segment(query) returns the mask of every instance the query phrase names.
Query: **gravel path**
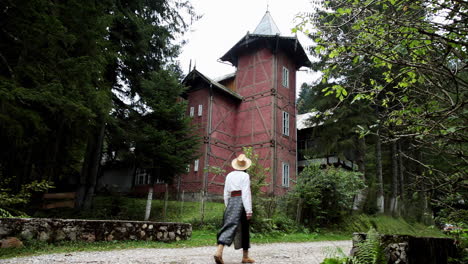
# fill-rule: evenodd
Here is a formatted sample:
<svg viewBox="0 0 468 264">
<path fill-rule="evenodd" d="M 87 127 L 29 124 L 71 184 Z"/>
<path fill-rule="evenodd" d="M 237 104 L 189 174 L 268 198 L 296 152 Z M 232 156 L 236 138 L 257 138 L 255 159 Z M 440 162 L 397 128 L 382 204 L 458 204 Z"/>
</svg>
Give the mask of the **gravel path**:
<svg viewBox="0 0 468 264">
<path fill-rule="evenodd" d="M 98 252 L 73 252 L 65 254 L 55 254 L 30 257 L 0 260 L 0 264 L 13 263 L 19 263 L 23 264 L 36 263 L 51 263 L 55 264 L 70 263 L 115 264 L 120 263 L 181 264 L 205 264 L 214 263 L 213 257 L 216 247 L 207 247 L 168 249 L 141 249 L 121 250 Z M 351 241 L 325 241 L 321 242 L 295 243 L 279 243 L 252 245 L 251 256 L 260 264 L 318 264 L 326 257 L 326 252 L 334 249 L 337 247 L 341 248 L 345 253 L 349 253 L 351 246 Z M 242 255 L 242 250 L 236 250 L 231 247 L 225 249 L 223 258 L 226 264 L 240 263 Z"/>
</svg>

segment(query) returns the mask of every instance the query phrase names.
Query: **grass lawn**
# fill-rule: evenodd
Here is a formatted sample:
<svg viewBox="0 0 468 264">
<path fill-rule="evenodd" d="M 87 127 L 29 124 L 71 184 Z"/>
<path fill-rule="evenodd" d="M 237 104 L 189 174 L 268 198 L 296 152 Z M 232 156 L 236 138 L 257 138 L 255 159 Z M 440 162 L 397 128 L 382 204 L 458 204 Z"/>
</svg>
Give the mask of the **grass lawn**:
<svg viewBox="0 0 468 264">
<path fill-rule="evenodd" d="M 67 208 L 61 208 L 38 211 L 32 217 L 66 218 L 91 219 L 131 220 L 135 220 L 139 221 L 144 220 L 145 209 L 146 205 L 146 199 L 142 198 L 130 198 L 118 196 L 96 196 L 92 208 L 82 212 L 76 212 L 75 210 Z M 163 215 L 164 201 L 160 200 L 153 200 L 151 210 L 150 221 L 196 223 L 200 221 L 201 217 L 201 202 L 192 202 L 168 201 L 166 215 Z M 209 222 L 222 218 L 224 207 L 224 203 L 210 202 L 205 202 L 205 213 L 204 220 Z"/>
</svg>

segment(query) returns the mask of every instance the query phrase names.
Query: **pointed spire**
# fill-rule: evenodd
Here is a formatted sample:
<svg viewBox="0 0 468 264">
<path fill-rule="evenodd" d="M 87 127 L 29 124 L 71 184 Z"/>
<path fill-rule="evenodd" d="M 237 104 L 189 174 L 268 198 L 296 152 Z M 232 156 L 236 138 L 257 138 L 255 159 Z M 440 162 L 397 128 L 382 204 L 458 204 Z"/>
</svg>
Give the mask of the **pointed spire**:
<svg viewBox="0 0 468 264">
<path fill-rule="evenodd" d="M 267 10 L 261 21 L 257 26 L 253 33 L 253 34 L 264 35 L 275 35 L 280 34 L 280 32 L 272 17 L 271 16 L 269 11 Z"/>
</svg>

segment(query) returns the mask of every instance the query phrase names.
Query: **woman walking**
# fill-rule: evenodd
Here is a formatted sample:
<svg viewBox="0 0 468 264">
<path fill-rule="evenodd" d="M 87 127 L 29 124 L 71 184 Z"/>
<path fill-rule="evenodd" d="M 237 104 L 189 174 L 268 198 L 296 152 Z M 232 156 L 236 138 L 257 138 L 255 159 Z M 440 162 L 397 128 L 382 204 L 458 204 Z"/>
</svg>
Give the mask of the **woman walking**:
<svg viewBox="0 0 468 264">
<path fill-rule="evenodd" d="M 235 171 L 230 172 L 226 177 L 224 188 L 224 200 L 226 208 L 224 214 L 223 225 L 217 235 L 217 242 L 218 246 L 214 257 L 216 264 L 224 264 L 222 257 L 223 251 L 225 245 L 229 246 L 234 242 L 235 249 L 243 248 L 243 254 L 242 263 L 254 263 L 255 261 L 248 256 L 250 245 L 249 222 L 252 216 L 252 202 L 250 186 L 250 177 L 245 171 L 251 166 L 252 162 L 243 154 L 241 154 L 233 160 L 231 164 Z"/>
</svg>

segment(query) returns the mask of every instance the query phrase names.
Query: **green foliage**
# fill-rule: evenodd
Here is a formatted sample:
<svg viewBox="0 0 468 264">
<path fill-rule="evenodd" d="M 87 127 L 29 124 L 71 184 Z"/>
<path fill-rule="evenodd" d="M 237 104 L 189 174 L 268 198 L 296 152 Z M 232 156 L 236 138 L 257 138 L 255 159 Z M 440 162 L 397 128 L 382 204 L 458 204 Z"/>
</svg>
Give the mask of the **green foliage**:
<svg viewBox="0 0 468 264">
<path fill-rule="evenodd" d="M 9 218 L 14 216 L 11 213 L 4 209 L 0 208 L 0 218 Z"/>
<path fill-rule="evenodd" d="M 187 28 L 186 20 L 196 19 L 190 3 L 170 0 L 156 1 L 131 0 L 123 2 L 117 0 L 93 1 L 70 0 L 55 2 L 46 0 L 26 1 L 7 0 L 2 2 L 2 21 L 0 31 L 0 143 L 0 177 L 12 179 L 12 190 L 16 193 L 25 185 L 32 181 L 46 179 L 55 183 L 59 188 L 73 181 L 81 184 L 77 199 L 78 206 L 91 201 L 93 189 L 101 163 L 101 146 L 104 147 L 106 166 L 139 166 L 147 168 L 164 168 L 163 173 L 167 181 L 184 170 L 198 148 L 189 123 L 189 119 L 184 117 L 185 105 L 178 99 L 185 89 L 180 85 L 181 71 L 174 59 L 179 54 L 180 46 L 175 41 Z M 85 192 L 90 197 L 84 198 Z"/>
<path fill-rule="evenodd" d="M 333 228 L 342 230 L 343 232 L 351 234 L 351 233 L 358 232 L 364 233 L 373 228 L 374 229 L 381 234 L 386 234 L 409 235 L 420 237 L 422 236 L 433 237 L 448 237 L 437 228 L 433 226 L 428 226 L 415 221 L 411 222 L 401 218 L 396 218 L 383 215 L 372 216 L 362 214 L 358 215 L 354 215 L 347 217 L 341 222 L 334 225 Z"/>
<path fill-rule="evenodd" d="M 11 190 L 8 186 L 11 180 L 12 179 L 5 179 L 0 182 L 0 217 L 12 217 L 14 214 L 18 216 L 25 216 L 25 213 L 12 209 L 20 205 L 24 205 L 30 202 L 31 198 L 34 193 L 42 193 L 46 192 L 49 188 L 55 188 L 47 181 L 34 181 L 24 185 L 22 185 L 20 191 L 16 193 Z"/>
<path fill-rule="evenodd" d="M 411 172 L 406 175 L 412 183 L 422 183 L 407 186 L 411 193 L 418 191 L 430 198 L 436 215 L 445 217 L 462 205 L 457 201 L 468 200 L 464 175 L 468 165 L 465 157 L 467 148 L 466 131 L 467 116 L 465 108 L 468 92 L 467 33 L 463 26 L 466 22 L 467 7 L 454 0 L 439 1 L 435 0 L 404 1 L 384 0 L 372 1 L 333 0 L 319 2 L 309 14 L 303 14 L 297 29 L 306 32 L 315 42 L 312 52 L 320 59 L 313 64 L 313 69 L 323 72 L 320 91 L 330 95 L 328 100 L 340 101 L 332 108 L 335 113 L 362 102 L 371 106 L 374 111 L 364 112 L 375 114 L 376 118 L 361 126 L 359 133 L 363 135 L 379 135 L 383 142 L 394 142 L 402 139 L 405 143 L 402 153 L 406 167 Z M 345 124 L 349 119 L 340 119 Z"/>
<path fill-rule="evenodd" d="M 380 239 L 379 235 L 375 229 L 371 228 L 367 233 L 366 239 L 357 243 L 356 247 L 357 247 L 355 255 L 351 257 L 347 257 L 341 250 L 336 250 L 328 253 L 329 257 L 324 260 L 321 264 L 386 264 L 387 262 L 384 251 L 380 243 Z"/>
<path fill-rule="evenodd" d="M 263 192 L 263 188 L 267 186 L 266 179 L 270 169 L 263 166 L 259 156 L 252 147 L 244 147 L 243 150 L 244 154 L 252 161 L 252 165 L 246 170 L 250 177 L 252 198 L 252 204 L 254 213 L 250 223 L 253 233 L 263 234 L 283 232 L 291 232 L 297 230 L 297 225 L 291 220 L 285 217 L 275 215 L 277 202 L 276 198 L 268 196 Z"/>
<path fill-rule="evenodd" d="M 366 186 L 361 178 L 361 174 L 357 172 L 347 171 L 340 168 L 329 167 L 322 169 L 318 164 L 310 164 L 300 173 L 297 183 L 293 191 L 289 193 L 290 203 L 295 204 L 302 199 L 303 222 L 307 225 L 312 226 L 321 226 L 338 222 L 342 215 L 348 212 L 352 209 L 354 196 L 360 192 Z M 298 205 L 289 207 L 295 209 Z"/>
<path fill-rule="evenodd" d="M 380 243 L 380 239 L 379 235 L 375 229 L 371 228 L 367 233 L 366 240 L 362 241 L 357 244 L 357 250 L 355 255 L 352 259 L 352 264 L 383 264 L 387 263 L 384 253 L 383 249 Z"/>
<path fill-rule="evenodd" d="M 326 253 L 327 258 L 325 258 L 321 264 L 347 264 L 349 263 L 349 259 L 347 255 L 348 254 L 345 254 L 341 248 L 335 248 L 337 247 L 333 248 L 329 248 L 325 251 Z"/>
<path fill-rule="evenodd" d="M 249 174 L 251 183 L 251 192 L 253 197 L 256 198 L 261 195 L 262 187 L 268 186 L 265 181 L 269 172 L 270 168 L 267 168 L 262 165 L 258 154 L 254 152 L 253 147 L 243 147 L 243 151 L 246 156 L 252 161 L 252 165 L 247 169 L 247 173 Z"/>
</svg>

